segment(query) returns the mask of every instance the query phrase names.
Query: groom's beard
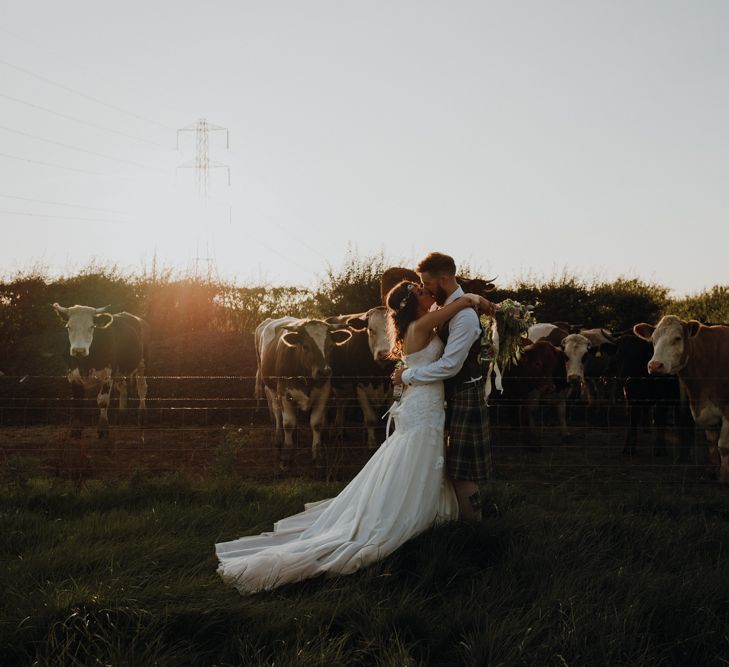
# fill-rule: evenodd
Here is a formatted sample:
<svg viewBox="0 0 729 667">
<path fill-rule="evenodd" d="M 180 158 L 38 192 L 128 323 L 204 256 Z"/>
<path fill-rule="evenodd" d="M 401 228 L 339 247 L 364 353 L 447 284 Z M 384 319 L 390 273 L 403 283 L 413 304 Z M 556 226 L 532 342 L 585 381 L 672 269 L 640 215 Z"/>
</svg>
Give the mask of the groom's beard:
<svg viewBox="0 0 729 667">
<path fill-rule="evenodd" d="M 445 303 L 449 295 L 443 288 L 439 286 L 436 291 L 431 293 L 437 305 L 442 307 Z"/>
</svg>

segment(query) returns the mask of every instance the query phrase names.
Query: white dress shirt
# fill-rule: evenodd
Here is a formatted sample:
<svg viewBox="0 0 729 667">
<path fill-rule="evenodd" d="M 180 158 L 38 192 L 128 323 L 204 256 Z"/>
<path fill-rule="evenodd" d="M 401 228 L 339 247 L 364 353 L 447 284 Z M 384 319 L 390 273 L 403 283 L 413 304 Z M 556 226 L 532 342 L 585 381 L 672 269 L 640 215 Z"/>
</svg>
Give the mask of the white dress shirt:
<svg viewBox="0 0 729 667">
<path fill-rule="evenodd" d="M 457 312 L 448 323 L 449 335 L 443 354 L 439 359 L 425 366 L 413 369 L 407 368 L 402 375 L 402 382 L 407 385 L 419 385 L 447 379 L 455 376 L 461 369 L 473 344 L 481 335 L 480 320 L 475 310 L 469 307 Z M 459 286 L 448 298 L 443 305 L 447 305 L 459 297 L 465 295 L 463 289 Z"/>
</svg>

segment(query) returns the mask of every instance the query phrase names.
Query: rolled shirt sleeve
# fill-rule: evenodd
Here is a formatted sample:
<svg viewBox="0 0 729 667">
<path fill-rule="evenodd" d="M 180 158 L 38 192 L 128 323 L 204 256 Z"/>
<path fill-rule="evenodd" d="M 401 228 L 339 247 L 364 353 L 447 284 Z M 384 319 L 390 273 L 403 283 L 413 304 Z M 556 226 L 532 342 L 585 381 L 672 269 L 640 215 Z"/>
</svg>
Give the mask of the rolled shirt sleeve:
<svg viewBox="0 0 729 667">
<path fill-rule="evenodd" d="M 456 375 L 461 369 L 467 357 L 471 347 L 481 334 L 480 322 L 477 313 L 471 307 L 458 312 L 449 322 L 449 336 L 443 355 L 435 361 L 427 365 L 416 368 L 407 368 L 402 375 L 403 383 L 409 385 L 419 385 L 447 379 Z"/>
</svg>

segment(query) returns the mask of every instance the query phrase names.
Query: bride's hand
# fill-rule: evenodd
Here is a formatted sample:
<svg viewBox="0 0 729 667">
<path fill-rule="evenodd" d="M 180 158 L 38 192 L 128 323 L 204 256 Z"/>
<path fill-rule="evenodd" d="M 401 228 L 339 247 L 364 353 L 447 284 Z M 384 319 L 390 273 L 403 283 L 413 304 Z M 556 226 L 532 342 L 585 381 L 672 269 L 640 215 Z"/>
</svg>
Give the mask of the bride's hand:
<svg viewBox="0 0 729 667">
<path fill-rule="evenodd" d="M 498 306 L 490 301 L 481 296 L 477 295 L 473 295 L 477 300 L 476 308 L 478 313 L 488 316 L 494 316 Z"/>
<path fill-rule="evenodd" d="M 465 293 L 461 298 L 471 307 L 478 309 L 480 305 L 481 296 L 471 293 Z"/>
</svg>

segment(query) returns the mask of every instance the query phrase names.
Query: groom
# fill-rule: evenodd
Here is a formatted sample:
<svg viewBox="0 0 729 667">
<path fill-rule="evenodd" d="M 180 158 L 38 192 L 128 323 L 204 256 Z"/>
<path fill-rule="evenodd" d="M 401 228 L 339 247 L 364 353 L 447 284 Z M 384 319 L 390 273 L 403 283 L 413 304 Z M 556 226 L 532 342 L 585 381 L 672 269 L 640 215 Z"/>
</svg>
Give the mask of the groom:
<svg viewBox="0 0 729 667">
<path fill-rule="evenodd" d="M 443 355 L 437 360 L 417 369 L 402 368 L 395 371 L 392 377 L 393 384 L 418 385 L 443 379 L 445 388 L 447 445 L 446 460 L 448 473 L 453 482 L 462 519 L 477 520 L 482 519 L 482 505 L 478 484 L 492 477 L 492 469 L 487 410 L 484 393 L 484 380 L 478 358 L 482 333 L 479 317 L 473 309 L 469 308 L 461 311 L 438 329 L 438 334 L 445 344 Z M 424 287 L 431 293 L 440 308 L 465 293 L 456 280 L 456 267 L 453 258 L 444 254 L 433 252 L 423 259 L 416 268 Z"/>
</svg>

